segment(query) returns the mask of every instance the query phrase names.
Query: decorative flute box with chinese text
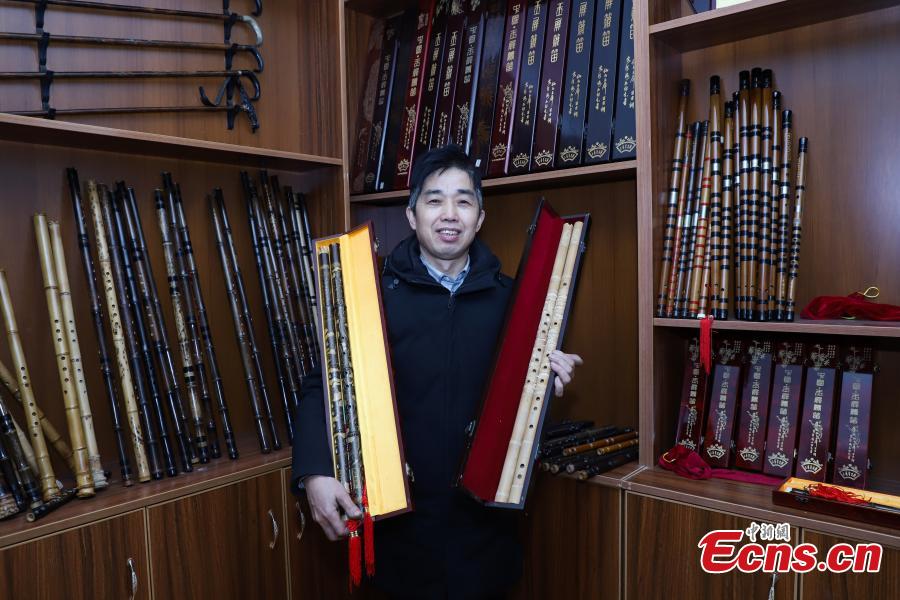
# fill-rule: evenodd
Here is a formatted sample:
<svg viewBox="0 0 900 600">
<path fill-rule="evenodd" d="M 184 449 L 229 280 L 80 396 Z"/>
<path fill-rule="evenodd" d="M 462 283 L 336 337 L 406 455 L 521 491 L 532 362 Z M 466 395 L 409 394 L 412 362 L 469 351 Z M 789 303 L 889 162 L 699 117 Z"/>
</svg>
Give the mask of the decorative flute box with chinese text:
<svg viewBox="0 0 900 600">
<path fill-rule="evenodd" d="M 794 477 L 790 477 L 780 487 L 772 492 L 774 504 L 804 510 L 811 511 L 888 527 L 900 528 L 900 496 L 818 482 Z"/>
<path fill-rule="evenodd" d="M 553 350 L 561 348 L 568 319 L 572 306 L 589 224 L 589 214 L 559 217 L 543 199 L 539 204 L 518 269 L 515 288 L 507 310 L 506 320 L 479 417 L 470 430 L 469 447 L 459 479 L 460 486 L 478 500 L 491 506 L 523 509 L 541 437 L 542 427 L 553 391 L 554 379 L 547 356 Z"/>
<path fill-rule="evenodd" d="M 316 278 L 326 411 L 336 478 L 341 481 L 360 505 L 365 493 L 369 512 L 374 520 L 409 511 L 411 504 L 398 416 L 382 300 L 374 247 L 374 232 L 368 223 L 345 234 L 317 239 L 315 243 L 317 272 Z"/>
</svg>

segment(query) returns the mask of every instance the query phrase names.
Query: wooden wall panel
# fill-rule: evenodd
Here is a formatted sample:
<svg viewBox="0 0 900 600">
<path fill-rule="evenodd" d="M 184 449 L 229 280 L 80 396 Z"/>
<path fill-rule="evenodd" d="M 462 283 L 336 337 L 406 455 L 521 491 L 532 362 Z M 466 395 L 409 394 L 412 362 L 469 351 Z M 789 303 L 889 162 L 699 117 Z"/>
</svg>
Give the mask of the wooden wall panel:
<svg viewBox="0 0 900 600">
<path fill-rule="evenodd" d="M 101 453 L 106 467 L 118 478 L 115 442 L 111 432 L 107 402 L 100 374 L 86 288 L 74 232 L 73 213 L 64 171 L 67 166 L 77 166 L 82 184 L 91 178 L 110 183 L 123 178 L 136 189 L 154 274 L 167 321 L 173 360 L 178 360 L 174 324 L 170 304 L 152 190 L 161 184 L 160 171 L 169 170 L 181 187 L 204 296 L 234 429 L 244 439 L 239 450 L 247 453 L 257 448 L 241 363 L 223 283 L 220 263 L 205 197 L 216 185 L 223 188 L 228 208 L 273 405 L 273 409 L 280 423 L 284 414 L 278 399 L 273 365 L 250 242 L 238 168 L 204 163 L 146 158 L 80 150 L 7 143 L 0 144 L 4 159 L 0 172 L 5 183 L 0 195 L 3 217 L 0 221 L 0 268 L 6 268 L 20 330 L 38 403 L 60 429 L 65 432 L 64 412 L 50 339 L 50 334 L 31 217 L 38 210 L 60 220 L 88 384 Z M 297 191 L 308 191 L 313 235 L 331 234 L 343 229 L 342 217 L 333 191 L 339 167 L 301 173 L 279 173 L 282 185 L 292 185 Z M 0 360 L 11 366 L 5 331 L 0 344 Z M 66 476 L 69 470 L 56 461 L 59 476 Z"/>
<path fill-rule="evenodd" d="M 875 598 L 900 598 L 900 551 L 884 547 L 882 556 L 880 572 L 862 574 L 822 572 L 815 571 L 801 575 L 800 592 L 800 600 L 859 600 Z M 813 544 L 818 548 L 821 559 L 832 546 L 838 543 L 848 543 L 854 546 L 862 540 L 851 540 L 840 538 L 810 530 L 803 530 L 803 542 Z"/>
<path fill-rule="evenodd" d="M 0 554 L 0 579 L 3 583 L 2 597 L 11 599 L 86 600 L 101 598 L 131 598 L 131 579 L 127 562 L 132 561 L 137 581 L 137 588 L 133 599 L 150 599 L 150 576 L 146 544 L 143 509 L 4 550 Z"/>
<path fill-rule="evenodd" d="M 65 118 L 76 122 L 333 157 L 342 157 L 340 85 L 338 74 L 340 64 L 339 3 L 332 0 L 310 0 L 302 2 L 264 2 L 263 14 L 257 18 L 265 38 L 260 50 L 265 61 L 265 70 L 259 76 L 263 92 L 256 105 L 261 126 L 257 133 L 252 133 L 245 116 L 239 116 L 234 131 L 227 131 L 224 113 L 202 114 L 197 113 L 76 116 Z M 220 22 L 181 18 L 80 10 L 52 6 L 47 9 L 45 30 L 53 34 L 222 42 L 223 30 Z M 210 98 L 217 92 L 221 80 L 184 78 L 111 81 L 71 80 L 53 83 L 51 97 L 54 108 L 135 106 L 200 105 L 197 86 L 204 85 Z M 47 68 L 58 71 L 85 70 L 220 70 L 225 67 L 222 52 L 59 45 L 50 43 Z M 32 82 L 3 82 L 0 86 L 0 111 L 40 109 L 39 84 Z M 1 42 L 0 70 L 37 70 L 37 52 L 34 44 L 22 42 Z M 0 6 L 0 31 L 34 32 L 33 7 L 28 4 L 11 3 Z M 211 3 L 201 0 L 135 0 L 134 4 L 209 12 Z M 245 26 L 235 25 L 233 40 L 243 44 L 253 40 Z M 254 3 L 244 0 L 235 0 L 230 9 L 246 15 Z M 254 61 L 245 55 L 235 60 L 234 68 L 251 68 Z"/>
<path fill-rule="evenodd" d="M 745 574 L 735 571 L 727 574 L 707 575 L 700 567 L 700 551 L 697 545 L 702 536 L 714 529 L 747 529 L 751 520 L 728 514 L 710 511 L 626 492 L 625 507 L 625 598 L 629 600 L 660 598 L 693 598 L 740 599 L 769 597 L 772 575 L 763 573 Z M 775 598 L 789 598 L 794 596 L 796 574 L 788 573 L 780 576 L 775 586 Z M 792 528 L 792 540 L 797 541 L 800 533 Z"/>
</svg>

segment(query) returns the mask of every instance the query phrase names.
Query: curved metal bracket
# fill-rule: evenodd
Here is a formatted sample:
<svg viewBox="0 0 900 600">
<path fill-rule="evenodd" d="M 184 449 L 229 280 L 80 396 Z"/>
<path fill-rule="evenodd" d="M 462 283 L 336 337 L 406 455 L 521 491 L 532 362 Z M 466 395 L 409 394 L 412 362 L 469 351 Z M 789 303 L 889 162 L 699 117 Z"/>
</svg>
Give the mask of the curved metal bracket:
<svg viewBox="0 0 900 600">
<path fill-rule="evenodd" d="M 262 72 L 264 69 L 264 61 L 261 54 L 256 46 L 233 43 L 225 52 L 225 67 L 228 71 L 232 69 L 233 58 L 238 51 L 245 51 L 250 53 L 256 62 L 256 66 L 253 70 L 258 73 Z"/>
</svg>

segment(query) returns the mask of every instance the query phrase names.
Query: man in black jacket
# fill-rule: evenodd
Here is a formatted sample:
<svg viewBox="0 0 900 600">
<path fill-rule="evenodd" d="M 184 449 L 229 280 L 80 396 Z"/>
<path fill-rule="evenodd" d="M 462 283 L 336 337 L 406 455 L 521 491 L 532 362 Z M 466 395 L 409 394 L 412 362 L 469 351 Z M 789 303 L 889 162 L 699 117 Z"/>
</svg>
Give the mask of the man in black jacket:
<svg viewBox="0 0 900 600">
<path fill-rule="evenodd" d="M 393 596 L 426 599 L 499 597 L 521 576 L 521 551 L 517 539 L 516 511 L 485 508 L 453 487 L 464 452 L 467 427 L 475 419 L 501 330 L 513 282 L 500 272 L 500 261 L 475 237 L 484 219 L 480 174 L 461 148 L 450 146 L 425 153 L 414 166 L 407 217 L 415 234 L 402 241 L 387 258 L 382 276 L 382 291 L 395 379 L 395 390 L 406 457 L 411 470 L 412 512 L 378 522 L 375 531 L 377 566 L 375 584 Z M 347 535 L 343 515 L 357 519 L 361 512 L 334 476 L 327 436 L 321 376 L 319 371 L 304 380 L 302 399 L 297 414 L 293 466 L 294 486 L 303 481 L 314 518 L 332 541 Z M 550 357 L 559 396 L 581 358 L 555 351 Z"/>
</svg>

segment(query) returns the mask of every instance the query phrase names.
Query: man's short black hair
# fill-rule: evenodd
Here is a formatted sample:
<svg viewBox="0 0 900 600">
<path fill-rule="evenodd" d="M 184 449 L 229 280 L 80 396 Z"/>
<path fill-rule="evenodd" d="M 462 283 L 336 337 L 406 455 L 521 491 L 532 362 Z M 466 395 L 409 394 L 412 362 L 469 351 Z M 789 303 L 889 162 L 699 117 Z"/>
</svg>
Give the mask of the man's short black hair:
<svg viewBox="0 0 900 600">
<path fill-rule="evenodd" d="M 457 168 L 469 174 L 471 179 L 480 210 L 483 208 L 482 186 L 480 170 L 476 167 L 468 155 L 457 145 L 451 144 L 438 148 L 432 149 L 417 159 L 413 167 L 410 183 L 410 189 L 409 208 L 414 210 L 424 182 L 432 173 L 437 172 L 441 173 L 450 168 Z"/>
</svg>

